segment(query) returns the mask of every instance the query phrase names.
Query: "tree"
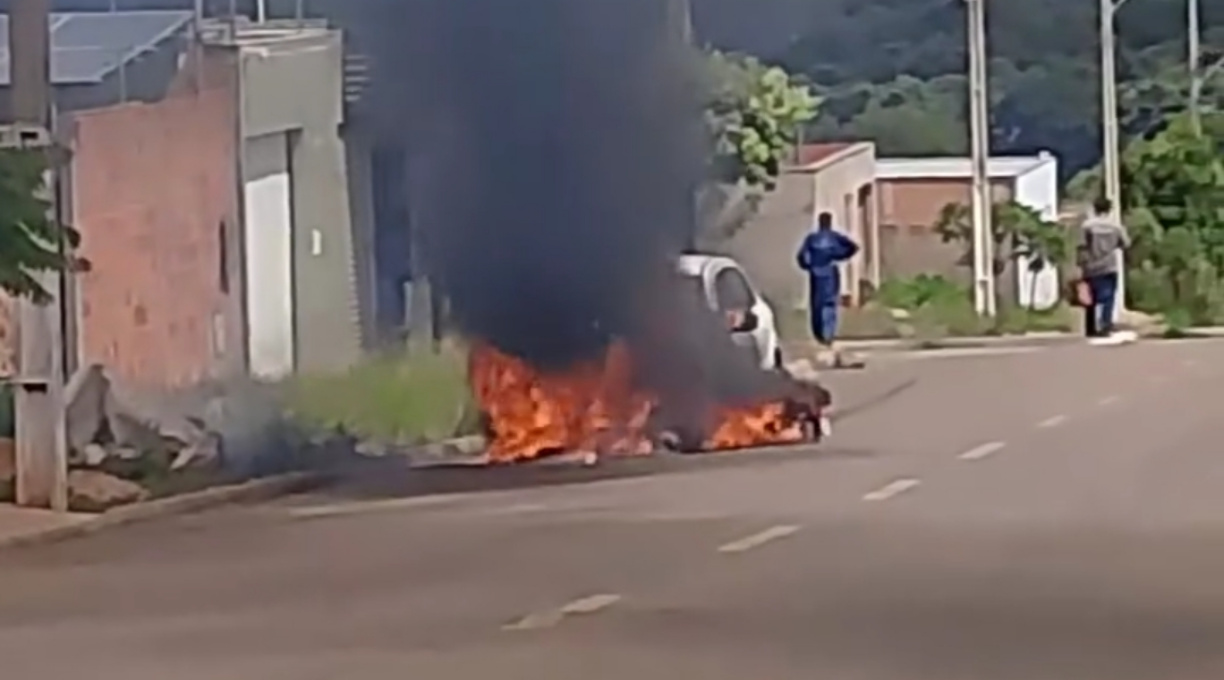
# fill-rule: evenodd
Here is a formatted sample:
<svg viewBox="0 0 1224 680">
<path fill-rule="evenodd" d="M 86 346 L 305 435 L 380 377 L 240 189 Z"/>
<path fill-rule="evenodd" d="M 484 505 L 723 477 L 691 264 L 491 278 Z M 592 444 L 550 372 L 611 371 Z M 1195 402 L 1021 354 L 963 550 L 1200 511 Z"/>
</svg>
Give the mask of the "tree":
<svg viewBox="0 0 1224 680">
<path fill-rule="evenodd" d="M 954 75 L 941 77 L 926 81 L 909 76 L 875 87 L 856 86 L 832 91 L 826 96 L 821 118 L 811 127 L 809 134 L 816 138 L 840 140 L 872 140 L 882 156 L 962 155 L 968 151 L 968 131 L 964 115 L 966 104 L 966 82 L 963 76 Z"/>
<path fill-rule="evenodd" d="M 872 136 L 884 153 L 940 154 L 948 147 L 940 125 L 964 127 L 962 109 L 944 115 L 918 100 L 885 105 L 879 96 L 863 95 L 863 91 L 888 90 L 903 77 L 929 81 L 965 74 L 964 2 L 937 0 L 692 0 L 698 36 L 722 48 L 747 50 L 767 60 L 774 60 L 813 83 L 820 92 L 838 92 L 837 101 L 825 106 L 817 131 L 827 136 Z M 992 4 L 988 16 L 990 34 L 993 147 L 997 153 L 1055 152 L 1066 177 L 1099 161 L 1099 85 L 1098 20 L 1096 3 L 1059 0 L 1009 0 Z M 1185 0 L 1149 0 L 1130 4 L 1119 14 L 1119 73 L 1124 133 L 1142 135 L 1174 107 L 1184 108 L 1184 80 Z M 1204 0 L 1204 45 L 1207 51 L 1224 41 L 1224 1 Z M 850 123 L 870 109 L 863 122 Z M 934 131 L 928 134 L 909 132 L 916 129 Z"/>
<path fill-rule="evenodd" d="M 711 146 L 706 184 L 699 189 L 697 200 L 700 240 L 707 245 L 714 245 L 730 237 L 753 216 L 763 194 L 773 189 L 785 164 L 790 157 L 803 125 L 815 117 L 818 101 L 806 86 L 796 82 L 783 70 L 743 55 L 715 52 L 708 53 L 705 63 L 706 120 Z"/>
<path fill-rule="evenodd" d="M 1005 273 L 1010 264 L 1024 262 L 1029 271 L 1036 274 L 1050 267 L 1059 267 L 1068 260 L 1070 253 L 1070 241 L 1066 229 L 1059 223 L 1047 220 L 1036 210 L 1014 201 L 993 204 L 992 209 L 993 275 L 997 277 Z M 960 260 L 962 266 L 973 266 L 973 233 L 971 208 L 961 203 L 951 203 L 944 206 L 934 226 L 935 231 L 945 243 L 957 243 L 964 246 L 965 251 Z M 1035 290 L 1030 290 L 1029 301 L 1035 300 Z M 1033 276 L 1031 280 L 1035 287 L 1037 278 Z"/>
<path fill-rule="evenodd" d="M 807 87 L 794 81 L 788 73 L 779 67 L 766 65 L 752 57 L 715 51 L 709 55 L 706 72 L 707 87 L 706 118 L 713 142 L 710 177 L 722 184 L 744 184 L 771 190 L 803 126 L 815 116 L 818 102 Z"/>
<path fill-rule="evenodd" d="M 79 235 L 74 229 L 62 227 L 49 218 L 49 203 L 42 197 L 45 187 L 44 175 L 47 165 L 44 154 L 20 150 L 0 150 L 0 290 L 11 295 L 31 298 L 38 302 L 46 302 L 50 294 L 39 282 L 37 276 L 44 272 L 62 270 L 77 263 L 69 253 L 79 245 Z"/>
<path fill-rule="evenodd" d="M 1203 119 L 1203 134 L 1197 134 L 1184 113 L 1169 118 L 1163 130 L 1147 139 L 1132 141 L 1123 155 L 1123 183 L 1128 224 L 1134 241 L 1128 260 L 1128 277 L 1133 305 L 1140 310 L 1174 315 L 1185 324 L 1214 323 L 1224 320 L 1224 286 L 1220 281 L 1224 268 L 1224 164 L 1219 153 L 1224 142 L 1224 113 L 1210 113 Z"/>
</svg>

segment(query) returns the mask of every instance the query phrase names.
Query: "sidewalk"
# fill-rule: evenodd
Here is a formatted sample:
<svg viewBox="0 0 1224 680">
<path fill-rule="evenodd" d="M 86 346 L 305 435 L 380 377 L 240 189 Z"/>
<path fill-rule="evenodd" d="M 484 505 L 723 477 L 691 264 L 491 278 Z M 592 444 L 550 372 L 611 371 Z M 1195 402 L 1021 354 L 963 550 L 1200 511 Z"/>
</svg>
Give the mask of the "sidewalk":
<svg viewBox="0 0 1224 680">
<path fill-rule="evenodd" d="M 857 340 L 851 339 L 837 341 L 836 346 L 844 351 L 869 353 L 875 352 L 912 351 L 953 348 L 1008 347 L 1040 346 L 1083 341 L 1083 337 L 1074 333 L 1051 332 L 1016 335 L 966 337 L 948 337 L 936 339 L 899 338 Z M 793 356 L 802 356 L 813 351 L 818 347 L 813 341 L 783 342 L 783 351 Z"/>
<path fill-rule="evenodd" d="M 21 508 L 14 505 L 0 503 L 0 545 L 4 545 L 24 538 L 43 535 L 50 532 L 78 525 L 94 519 L 95 515 L 76 513 L 61 514 L 48 510 Z"/>
</svg>

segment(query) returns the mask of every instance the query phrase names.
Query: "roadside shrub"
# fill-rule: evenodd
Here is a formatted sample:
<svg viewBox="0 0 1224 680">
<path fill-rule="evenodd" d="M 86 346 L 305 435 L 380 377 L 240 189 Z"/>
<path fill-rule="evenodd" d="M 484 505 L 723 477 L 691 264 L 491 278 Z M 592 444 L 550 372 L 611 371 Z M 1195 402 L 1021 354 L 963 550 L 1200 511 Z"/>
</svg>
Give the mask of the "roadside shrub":
<svg viewBox="0 0 1224 680">
<path fill-rule="evenodd" d="M 912 311 L 929 306 L 956 306 L 969 301 L 969 291 L 967 287 L 945 277 L 937 275 L 921 274 L 913 278 L 889 279 L 880 286 L 876 299 L 883 305 L 890 308 Z"/>
<path fill-rule="evenodd" d="M 438 352 L 429 350 L 405 351 L 372 359 L 340 374 L 298 376 L 285 384 L 286 403 L 293 418 L 308 427 L 328 430 L 341 429 L 360 437 L 407 444 L 441 439 L 471 432 L 475 425 L 474 410 L 466 378 L 466 352 L 459 346 L 448 346 Z"/>
</svg>

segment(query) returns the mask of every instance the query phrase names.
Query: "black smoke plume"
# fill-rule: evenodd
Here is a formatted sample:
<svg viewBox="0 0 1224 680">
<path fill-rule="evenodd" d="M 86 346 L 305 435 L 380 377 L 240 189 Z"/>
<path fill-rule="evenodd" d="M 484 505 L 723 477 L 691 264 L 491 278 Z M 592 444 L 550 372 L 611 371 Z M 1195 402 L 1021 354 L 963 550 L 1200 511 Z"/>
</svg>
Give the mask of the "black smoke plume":
<svg viewBox="0 0 1224 680">
<path fill-rule="evenodd" d="M 704 166 L 704 137 L 692 55 L 670 0 L 363 0 L 347 3 L 345 11 L 358 48 L 373 59 L 374 84 L 368 96 L 382 135 L 402 135 L 426 169 L 415 199 L 427 198 L 420 235 L 429 275 L 448 301 L 452 321 L 460 331 L 545 368 L 562 368 L 574 362 L 601 356 L 612 338 L 630 338 L 649 386 L 696 411 L 711 400 L 760 398 L 763 390 L 779 390 L 779 383 L 733 347 L 724 326 L 676 281 L 671 268 L 691 232 L 692 191 Z"/>
</svg>

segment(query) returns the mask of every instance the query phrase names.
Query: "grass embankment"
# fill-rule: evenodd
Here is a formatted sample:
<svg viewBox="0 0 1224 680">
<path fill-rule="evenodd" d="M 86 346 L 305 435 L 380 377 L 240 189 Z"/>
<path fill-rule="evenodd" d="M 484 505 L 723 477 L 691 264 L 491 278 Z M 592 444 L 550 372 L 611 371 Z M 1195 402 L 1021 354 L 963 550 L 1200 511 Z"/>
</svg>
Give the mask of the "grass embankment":
<svg viewBox="0 0 1224 680">
<path fill-rule="evenodd" d="M 1039 332 L 1069 332 L 1075 328 L 1075 310 L 1062 303 L 1049 310 L 1031 310 L 1013 305 L 1001 305 L 995 318 L 983 318 L 975 313 L 970 292 L 967 288 L 942 277 L 922 276 L 912 279 L 886 281 L 873 299 L 859 308 L 843 309 L 838 337 L 846 340 L 911 338 L 931 341 L 952 337 L 973 337 L 1011 335 Z M 779 329 L 784 338 L 795 340 L 810 339 L 807 310 L 780 313 Z"/>
<path fill-rule="evenodd" d="M 286 383 L 286 404 L 294 419 L 311 429 L 344 431 L 359 437 L 402 444 L 413 444 L 472 433 L 476 430 L 471 397 L 466 378 L 466 351 L 458 345 L 448 345 L 437 351 L 430 349 L 406 350 L 373 358 L 340 374 L 297 376 Z"/>
</svg>

